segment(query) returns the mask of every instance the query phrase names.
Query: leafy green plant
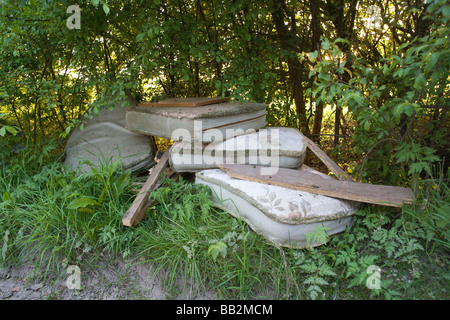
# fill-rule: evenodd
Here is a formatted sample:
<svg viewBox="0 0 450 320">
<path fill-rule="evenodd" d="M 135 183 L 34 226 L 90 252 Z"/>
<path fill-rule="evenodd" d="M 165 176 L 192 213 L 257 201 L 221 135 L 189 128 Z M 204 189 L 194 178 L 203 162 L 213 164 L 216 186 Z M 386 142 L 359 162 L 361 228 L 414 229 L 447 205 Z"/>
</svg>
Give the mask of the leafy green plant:
<svg viewBox="0 0 450 320">
<path fill-rule="evenodd" d="M 6 132 L 8 132 L 12 134 L 12 135 L 16 135 L 17 133 L 17 129 L 13 126 L 8 125 L 0 123 L 0 137 L 4 137 L 6 134 Z M 0 121 L 5 115 L 4 113 L 0 113 Z"/>
<path fill-rule="evenodd" d="M 326 231 L 330 229 L 324 226 L 316 225 L 315 230 L 314 232 L 307 233 L 305 236 L 308 246 L 312 246 L 315 244 L 323 244 L 327 242 L 328 242 L 329 237 Z"/>
<path fill-rule="evenodd" d="M 327 260 L 320 251 L 313 249 L 309 249 L 306 251 L 294 251 L 293 253 L 294 265 L 298 267 L 301 271 L 303 281 L 302 282 L 306 287 L 306 292 L 311 300 L 315 300 L 319 298 L 324 298 L 324 288 L 330 284 L 329 281 L 336 277 L 337 275 L 328 264 Z"/>
<path fill-rule="evenodd" d="M 450 225 L 450 171 L 444 172 L 441 169 L 434 173 L 435 179 L 423 180 L 418 186 L 418 191 L 417 195 L 418 199 L 414 207 L 405 207 L 404 210 L 405 219 L 413 219 L 423 225 L 423 230 L 418 234 L 426 243 L 424 244 L 428 247 L 432 244 L 431 250 L 438 244 L 448 249 L 450 248 L 450 234 L 448 226 Z"/>
<path fill-rule="evenodd" d="M 185 290 L 188 280 L 190 284 L 189 290 L 200 289 L 204 284 L 200 274 L 201 266 L 207 266 L 210 259 L 208 252 L 208 240 L 217 232 L 213 218 L 221 218 L 215 214 L 210 197 L 210 189 L 203 186 L 193 184 L 181 178 L 178 182 L 163 176 L 163 186 L 151 192 L 150 197 L 156 200 L 158 204 L 151 208 L 146 220 L 142 222 L 142 226 L 137 244 L 137 255 L 145 261 L 151 257 L 151 261 L 156 262 L 155 272 L 159 272 L 164 268 L 168 270 L 165 279 L 167 287 L 178 293 L 178 275 L 185 275 L 183 286 Z M 213 227 L 209 228 L 212 223 Z"/>
<path fill-rule="evenodd" d="M 131 202 L 131 188 L 130 173 L 107 170 L 76 175 L 60 162 L 61 155 L 54 152 L 52 143 L 40 149 L 28 148 L 22 151 L 5 166 L 0 167 L 0 192 L 3 196 L 0 200 L 0 231 L 9 230 L 5 263 L 20 263 L 32 258 L 38 268 L 43 268 L 48 271 L 39 274 L 46 276 L 54 270 L 58 270 L 60 259 L 66 258 L 71 262 L 78 262 L 99 248 L 106 247 L 112 252 L 118 252 L 130 246 L 134 240 L 127 237 L 132 230 L 110 234 L 109 242 L 105 243 L 107 231 L 104 226 L 118 229 L 120 218 Z M 97 201 L 103 193 L 109 201 Z M 105 193 L 105 182 L 109 184 Z"/>
<path fill-rule="evenodd" d="M 73 200 L 68 204 L 67 209 L 77 210 L 80 208 L 86 208 L 87 206 L 94 205 L 98 205 L 99 203 L 98 201 L 93 199 L 89 197 L 84 196 L 84 197 L 77 198 Z"/>
<path fill-rule="evenodd" d="M 220 241 L 218 241 L 208 247 L 208 254 L 210 254 L 214 261 L 216 260 L 218 255 L 220 254 L 223 258 L 225 258 L 227 254 L 227 246 L 224 242 Z"/>
<path fill-rule="evenodd" d="M 345 55 L 339 47 L 340 44 L 349 45 L 348 39 L 339 39 L 333 42 L 323 38 L 320 56 L 330 58 L 317 61 L 318 51 L 309 54 L 308 59 L 316 65 L 309 75 L 316 78 L 315 86 L 309 92 L 316 99 L 316 103 L 336 104 L 342 109 L 346 108 L 356 121 L 356 125 L 353 137 L 356 151 L 361 154 L 363 160 L 360 164 L 360 178 L 362 179 L 363 168 L 370 173 L 368 178 L 393 184 L 405 183 L 411 176 L 415 185 L 419 176 L 431 175 L 431 164 L 442 159 L 437 152 L 448 147 L 447 141 L 442 141 L 446 131 L 440 125 L 449 119 L 445 112 L 441 112 L 448 101 L 448 71 L 450 67 L 450 49 L 445 44 L 449 34 L 449 28 L 445 26 L 449 18 L 448 11 L 442 1 L 436 1 L 427 6 L 427 18 L 432 24 L 430 35 L 415 39 L 399 47 L 396 53 L 381 59 L 376 66 L 366 60 L 349 55 Z"/>
</svg>

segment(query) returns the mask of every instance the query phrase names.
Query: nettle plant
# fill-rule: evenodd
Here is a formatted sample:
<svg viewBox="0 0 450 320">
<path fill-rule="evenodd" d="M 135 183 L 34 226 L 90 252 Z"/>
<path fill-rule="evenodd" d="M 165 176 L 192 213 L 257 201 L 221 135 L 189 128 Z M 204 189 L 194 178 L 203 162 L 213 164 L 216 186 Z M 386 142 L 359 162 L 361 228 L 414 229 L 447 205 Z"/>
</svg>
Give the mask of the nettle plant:
<svg viewBox="0 0 450 320">
<path fill-rule="evenodd" d="M 332 42 L 325 38 L 322 39 L 321 51 L 315 51 L 308 54 L 308 59 L 315 65 L 308 76 L 316 78 L 315 86 L 309 92 L 317 103 L 322 102 L 329 105 L 335 104 L 343 110 L 347 109 L 356 122 L 353 138 L 356 152 L 362 155 L 360 166 L 360 179 L 378 180 L 393 184 L 402 183 L 412 178 L 415 183 L 419 176 L 432 176 L 432 163 L 440 160 L 438 151 L 448 149 L 448 134 L 445 129 L 445 123 L 449 120 L 446 111 L 449 99 L 450 50 L 448 44 L 450 33 L 448 22 L 450 18 L 449 6 L 440 0 L 428 5 L 427 13 L 432 21 L 431 34 L 404 44 L 397 49 L 395 54 L 388 56 L 373 64 L 363 59 L 344 54 L 339 48 L 340 44 L 349 45 L 348 40 L 340 39 Z"/>
</svg>

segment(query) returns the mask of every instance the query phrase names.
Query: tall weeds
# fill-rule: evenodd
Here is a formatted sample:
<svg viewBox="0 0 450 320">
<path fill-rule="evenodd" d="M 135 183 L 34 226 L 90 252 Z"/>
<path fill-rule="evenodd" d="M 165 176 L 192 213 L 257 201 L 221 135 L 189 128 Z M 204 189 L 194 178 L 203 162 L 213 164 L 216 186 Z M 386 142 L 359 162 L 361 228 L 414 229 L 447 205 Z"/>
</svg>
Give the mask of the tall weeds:
<svg viewBox="0 0 450 320">
<path fill-rule="evenodd" d="M 327 244 L 319 247 L 300 250 L 276 247 L 254 232 L 244 222 L 213 206 L 210 189 L 181 179 L 179 183 L 165 178 L 163 186 L 150 195 L 159 201 L 149 211 L 147 216 L 137 227 L 129 228 L 122 226 L 121 219 L 133 200 L 136 177 L 122 170 L 119 162 L 103 162 L 88 173 L 76 173 L 63 166 L 60 155 L 47 146 L 37 150 L 26 149 L 14 155 L 0 167 L 0 266 L 31 263 L 36 266 L 36 275 L 46 277 L 61 277 L 65 275 L 64 267 L 70 264 L 91 265 L 101 256 L 123 257 L 131 264 L 150 263 L 151 276 L 162 276 L 171 298 L 183 291 L 197 292 L 206 288 L 213 289 L 219 299 L 256 299 L 260 298 L 291 299 L 447 299 L 450 277 L 448 269 L 449 255 L 449 174 L 440 172 L 432 179 L 420 182 L 416 203 L 399 210 L 368 205 L 355 215 L 353 227 L 340 234 L 330 237 Z"/>
</svg>

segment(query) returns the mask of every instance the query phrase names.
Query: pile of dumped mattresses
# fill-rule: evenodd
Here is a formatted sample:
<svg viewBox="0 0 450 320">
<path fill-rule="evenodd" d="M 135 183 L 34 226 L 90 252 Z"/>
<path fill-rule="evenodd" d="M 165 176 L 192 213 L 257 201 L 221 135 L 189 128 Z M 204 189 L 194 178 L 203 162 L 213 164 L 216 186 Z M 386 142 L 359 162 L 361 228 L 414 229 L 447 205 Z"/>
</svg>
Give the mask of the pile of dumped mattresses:
<svg viewBox="0 0 450 320">
<path fill-rule="evenodd" d="M 343 231 L 352 224 L 352 217 L 358 207 L 358 203 L 259 182 L 234 178 L 218 167 L 222 164 L 238 164 L 260 166 L 262 175 L 276 174 L 278 168 L 288 168 L 294 170 L 303 170 L 322 176 L 327 180 L 332 178 L 303 165 L 307 145 L 303 140 L 303 136 L 297 129 L 280 127 L 266 127 L 266 105 L 259 103 L 231 103 L 226 100 L 210 98 L 199 99 L 173 99 L 155 103 L 142 103 L 126 109 L 126 129 L 136 133 L 170 139 L 174 141 L 169 153 L 169 165 L 174 172 L 195 172 L 195 183 L 209 186 L 212 191 L 212 198 L 216 206 L 243 220 L 256 232 L 277 245 L 299 248 L 323 244 L 326 240 L 321 236 L 309 237 L 316 232 L 325 230 L 329 236 Z"/>
<path fill-rule="evenodd" d="M 129 94 L 117 93 L 108 99 L 106 104 L 95 117 L 86 120 L 72 132 L 67 143 L 65 164 L 75 169 L 87 170 L 121 160 L 123 169 L 134 171 L 151 168 L 149 176 L 130 208 L 125 214 L 121 224 L 132 227 L 145 216 L 145 212 L 151 204 L 147 193 L 162 185 L 161 173 L 169 171 L 175 180 L 183 172 L 195 173 L 195 183 L 207 186 L 212 190 L 212 199 L 216 206 L 243 220 L 256 232 L 277 245 L 299 248 L 321 245 L 326 242 L 329 236 L 343 231 L 352 224 L 352 218 L 362 202 L 397 207 L 415 202 L 413 191 L 409 188 L 356 183 L 319 148 L 296 129 L 266 126 L 266 105 L 261 103 L 230 102 L 225 98 L 202 98 L 170 99 L 154 103 L 137 103 Z M 318 157 L 339 180 L 312 169 L 303 164 L 307 147 Z M 159 160 L 155 160 L 156 148 L 152 136 L 170 139 L 174 143 L 162 155 Z"/>
</svg>

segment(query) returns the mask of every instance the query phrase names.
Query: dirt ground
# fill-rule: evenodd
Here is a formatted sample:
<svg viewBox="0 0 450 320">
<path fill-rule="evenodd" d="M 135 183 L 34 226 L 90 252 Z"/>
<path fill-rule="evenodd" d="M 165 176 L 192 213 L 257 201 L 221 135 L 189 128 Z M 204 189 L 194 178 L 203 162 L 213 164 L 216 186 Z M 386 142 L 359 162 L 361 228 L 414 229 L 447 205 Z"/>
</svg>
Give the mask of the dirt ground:
<svg viewBox="0 0 450 320">
<path fill-rule="evenodd" d="M 32 265 L 0 267 L 0 300 L 129 300 L 215 300 L 214 292 L 192 292 L 188 290 L 184 292 L 170 293 L 163 289 L 162 275 L 155 276 L 151 266 L 143 264 L 128 266 L 120 258 L 113 261 L 102 261 L 84 271 L 80 265 L 80 289 L 70 288 L 77 282 L 68 280 L 74 275 L 73 271 L 63 273 L 68 267 L 62 267 L 59 277 L 50 275 L 43 279 L 44 269 L 36 273 Z"/>
</svg>

